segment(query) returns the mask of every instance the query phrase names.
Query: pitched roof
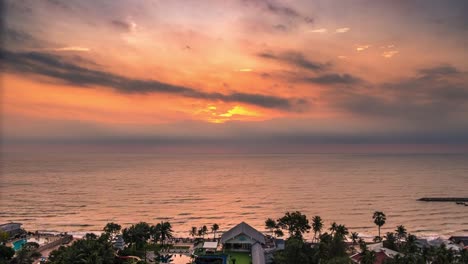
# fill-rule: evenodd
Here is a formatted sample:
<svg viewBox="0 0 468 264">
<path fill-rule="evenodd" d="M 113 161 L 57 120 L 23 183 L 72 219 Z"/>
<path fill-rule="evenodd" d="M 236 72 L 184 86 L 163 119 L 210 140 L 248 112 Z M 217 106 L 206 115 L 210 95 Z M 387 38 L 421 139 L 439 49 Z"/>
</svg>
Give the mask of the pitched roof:
<svg viewBox="0 0 468 264">
<path fill-rule="evenodd" d="M 462 243 L 466 246 L 468 245 L 468 236 L 453 236 L 448 239 L 452 241 L 452 242 L 457 243 L 457 244 Z"/>
<path fill-rule="evenodd" d="M 251 226 L 244 222 L 242 222 L 223 234 L 221 237 L 221 243 L 224 243 L 223 244 L 228 240 L 233 238 L 241 234 L 247 235 L 248 236 L 252 239 L 261 243 L 261 244 L 265 244 L 265 239 L 264 235 Z"/>
<path fill-rule="evenodd" d="M 375 253 L 376 258 L 375 259 L 374 264 L 383 264 L 387 259 L 391 259 L 385 252 L 381 251 Z M 358 253 L 350 257 L 356 263 L 360 263 L 363 257 L 363 253 Z"/>
</svg>

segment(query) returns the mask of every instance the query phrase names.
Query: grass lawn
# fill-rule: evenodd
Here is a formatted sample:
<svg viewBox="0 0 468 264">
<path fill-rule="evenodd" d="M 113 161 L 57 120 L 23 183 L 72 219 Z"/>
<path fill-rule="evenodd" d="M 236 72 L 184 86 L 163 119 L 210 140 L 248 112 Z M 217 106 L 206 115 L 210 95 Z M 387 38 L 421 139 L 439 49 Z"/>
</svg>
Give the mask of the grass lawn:
<svg viewBox="0 0 468 264">
<path fill-rule="evenodd" d="M 229 258 L 228 256 L 228 263 L 226 264 L 233 264 L 233 263 L 232 259 L 236 259 L 235 264 L 251 264 L 252 260 L 248 253 L 232 252 L 227 252 L 225 253 L 231 257 Z"/>
</svg>

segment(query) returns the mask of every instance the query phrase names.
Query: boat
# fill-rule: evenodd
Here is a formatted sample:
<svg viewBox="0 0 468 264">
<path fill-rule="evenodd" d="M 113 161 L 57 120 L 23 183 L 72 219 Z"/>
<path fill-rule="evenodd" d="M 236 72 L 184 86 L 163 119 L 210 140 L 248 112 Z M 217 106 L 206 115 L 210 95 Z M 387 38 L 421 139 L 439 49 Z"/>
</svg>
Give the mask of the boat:
<svg viewBox="0 0 468 264">
<path fill-rule="evenodd" d="M 458 201 L 455 203 L 459 205 L 464 205 L 466 203 Z"/>
</svg>

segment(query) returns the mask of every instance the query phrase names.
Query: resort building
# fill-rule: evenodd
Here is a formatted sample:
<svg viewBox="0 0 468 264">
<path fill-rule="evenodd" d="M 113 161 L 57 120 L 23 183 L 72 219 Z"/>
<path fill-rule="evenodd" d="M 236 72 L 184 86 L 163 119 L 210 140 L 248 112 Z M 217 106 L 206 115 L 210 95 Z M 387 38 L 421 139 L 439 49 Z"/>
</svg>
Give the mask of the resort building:
<svg viewBox="0 0 468 264">
<path fill-rule="evenodd" d="M 8 234 L 10 238 L 12 238 L 21 234 L 25 232 L 24 231 L 21 227 L 23 225 L 20 223 L 11 222 L 11 223 L 2 224 L 0 225 L 0 229 Z"/>
<path fill-rule="evenodd" d="M 265 264 L 269 262 L 273 253 L 277 248 L 277 240 L 270 236 L 266 236 L 251 226 L 244 222 L 242 222 L 229 230 L 222 235 L 220 239 L 220 246 L 217 245 L 217 242 L 205 242 L 202 248 L 204 252 L 199 252 L 194 263 L 201 264 L 215 263 L 224 264 Z M 284 245 L 284 241 L 279 241 L 279 243 Z"/>
<path fill-rule="evenodd" d="M 261 233 L 246 223 L 242 222 L 223 234 L 221 237 L 221 244 L 223 245 L 223 249 L 226 250 L 244 252 L 250 252 L 255 244 L 265 245 L 265 236 Z"/>
</svg>

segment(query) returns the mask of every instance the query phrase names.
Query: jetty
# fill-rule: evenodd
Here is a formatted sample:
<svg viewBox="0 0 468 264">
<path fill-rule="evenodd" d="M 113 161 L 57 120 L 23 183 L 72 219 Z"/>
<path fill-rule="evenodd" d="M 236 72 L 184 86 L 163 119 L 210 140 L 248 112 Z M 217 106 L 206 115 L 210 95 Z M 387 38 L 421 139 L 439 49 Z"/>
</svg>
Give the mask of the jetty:
<svg viewBox="0 0 468 264">
<path fill-rule="evenodd" d="M 418 201 L 435 202 L 468 202 L 468 198 L 466 197 L 422 197 L 424 198 L 419 198 Z"/>
</svg>

